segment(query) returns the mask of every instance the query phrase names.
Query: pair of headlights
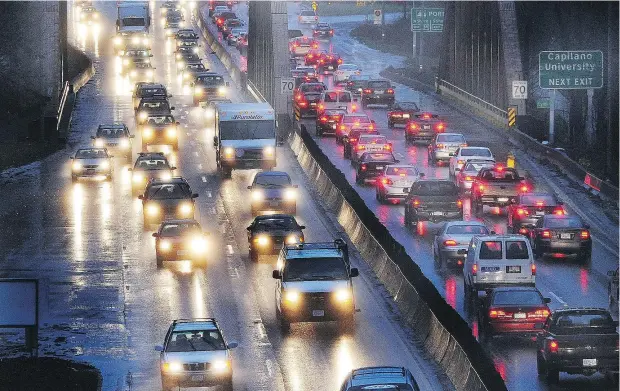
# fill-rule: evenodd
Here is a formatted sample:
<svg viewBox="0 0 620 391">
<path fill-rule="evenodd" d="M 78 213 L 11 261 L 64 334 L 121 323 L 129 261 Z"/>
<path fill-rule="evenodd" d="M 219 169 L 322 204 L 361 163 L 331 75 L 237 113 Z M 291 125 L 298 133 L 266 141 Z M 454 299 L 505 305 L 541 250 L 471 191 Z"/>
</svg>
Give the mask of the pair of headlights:
<svg viewBox="0 0 620 391">
<path fill-rule="evenodd" d="M 119 141 L 119 146 L 124 149 L 125 149 L 129 148 L 130 144 L 129 139 L 125 138 L 121 138 Z M 95 141 L 95 146 L 99 148 L 103 148 L 106 144 L 104 139 L 98 138 Z"/>
<path fill-rule="evenodd" d="M 340 303 L 346 303 L 352 299 L 352 291 L 348 288 L 340 289 L 333 293 L 333 296 L 336 301 Z M 301 298 L 301 293 L 297 291 L 293 290 L 288 290 L 284 292 L 284 301 L 291 304 L 295 304 L 299 302 Z"/>
<path fill-rule="evenodd" d="M 165 362 L 162 366 L 163 371 L 170 373 L 179 373 L 183 371 L 183 364 L 179 362 Z M 221 360 L 217 360 L 211 363 L 210 368 L 216 372 L 225 372 L 229 370 L 231 366 L 229 361 Z"/>
<path fill-rule="evenodd" d="M 263 235 L 265 234 L 257 236 L 254 240 L 254 241 L 258 246 L 263 247 L 268 246 L 271 242 L 269 235 Z M 290 235 L 285 239 L 286 244 L 295 244 L 303 242 L 303 240 L 301 236 L 294 235 Z"/>
<path fill-rule="evenodd" d="M 152 128 L 148 127 L 143 129 L 143 133 L 142 134 L 144 139 L 151 139 L 154 135 L 154 131 Z M 166 130 L 166 136 L 169 138 L 175 138 L 177 135 L 177 131 L 175 127 L 171 127 L 167 129 Z"/>
<path fill-rule="evenodd" d="M 284 200 L 289 201 L 291 201 L 296 200 L 297 196 L 297 191 L 294 189 L 286 189 L 284 192 Z M 258 202 L 263 201 L 264 199 L 264 192 L 261 190 L 253 190 L 251 194 L 252 200 Z"/>
<path fill-rule="evenodd" d="M 207 244 L 206 239 L 199 237 L 195 237 L 190 240 L 190 248 L 192 252 L 199 253 L 204 253 L 207 249 Z M 172 247 L 171 241 L 164 239 L 159 242 L 159 250 L 165 252 L 170 251 Z"/>
<path fill-rule="evenodd" d="M 75 171 L 79 171 L 83 169 L 83 165 L 82 163 L 78 161 L 74 161 L 72 165 L 72 169 Z M 98 167 L 99 169 L 106 170 L 110 168 L 110 164 L 109 161 L 105 160 L 101 162 Z"/>
<path fill-rule="evenodd" d="M 186 202 L 179 205 L 178 210 L 179 214 L 185 217 L 190 217 L 193 212 L 193 204 Z M 152 216 L 158 216 L 161 212 L 161 206 L 156 203 L 150 203 L 146 205 L 146 211 L 147 215 Z"/>
</svg>

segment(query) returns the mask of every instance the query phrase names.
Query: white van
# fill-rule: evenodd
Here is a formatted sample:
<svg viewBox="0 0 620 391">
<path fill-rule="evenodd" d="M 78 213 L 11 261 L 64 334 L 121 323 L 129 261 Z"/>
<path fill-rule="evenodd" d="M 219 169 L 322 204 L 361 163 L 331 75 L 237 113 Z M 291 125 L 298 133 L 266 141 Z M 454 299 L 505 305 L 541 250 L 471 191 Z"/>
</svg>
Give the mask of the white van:
<svg viewBox="0 0 620 391">
<path fill-rule="evenodd" d="M 467 296 L 476 297 L 478 291 L 501 286 L 535 286 L 536 267 L 531 247 L 528 239 L 522 235 L 488 235 L 472 237 L 468 250 L 459 250 L 459 254 L 467 254 L 463 271 L 464 275 L 464 289 L 467 302 Z"/>
<path fill-rule="evenodd" d="M 342 90 L 325 90 L 319 99 L 317 110 L 317 115 L 321 115 L 326 110 L 347 110 L 347 113 L 351 113 L 356 112 L 358 108 L 357 99 L 353 97 L 350 91 Z"/>
</svg>

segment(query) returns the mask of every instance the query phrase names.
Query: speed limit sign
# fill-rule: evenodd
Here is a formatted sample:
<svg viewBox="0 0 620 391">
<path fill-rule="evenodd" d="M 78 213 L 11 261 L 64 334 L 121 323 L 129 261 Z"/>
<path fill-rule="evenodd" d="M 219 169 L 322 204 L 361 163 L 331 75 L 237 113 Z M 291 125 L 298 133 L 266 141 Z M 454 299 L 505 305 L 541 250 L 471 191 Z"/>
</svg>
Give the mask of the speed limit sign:
<svg viewBox="0 0 620 391">
<path fill-rule="evenodd" d="M 287 94 L 289 95 L 293 93 L 295 83 L 293 78 L 281 78 L 280 82 L 281 90 L 281 94 Z"/>
<path fill-rule="evenodd" d="M 512 82 L 512 98 L 515 99 L 527 99 L 528 92 L 527 89 L 527 81 L 519 81 L 515 80 L 513 81 Z"/>
<path fill-rule="evenodd" d="M 374 10 L 374 24 L 382 24 L 382 11 L 381 9 L 378 9 Z"/>
</svg>

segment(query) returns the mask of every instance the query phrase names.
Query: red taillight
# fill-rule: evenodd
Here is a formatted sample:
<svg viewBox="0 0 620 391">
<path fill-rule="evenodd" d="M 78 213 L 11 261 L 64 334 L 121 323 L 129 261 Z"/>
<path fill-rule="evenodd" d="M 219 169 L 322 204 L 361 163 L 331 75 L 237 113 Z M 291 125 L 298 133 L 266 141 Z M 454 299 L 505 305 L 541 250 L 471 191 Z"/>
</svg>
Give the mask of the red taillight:
<svg viewBox="0 0 620 391">
<path fill-rule="evenodd" d="M 374 91 L 371 89 L 365 89 L 364 88 L 363 93 L 368 94 L 372 93 Z"/>
<path fill-rule="evenodd" d="M 523 191 L 524 193 L 529 191 L 529 187 L 526 185 L 522 185 L 520 189 L 522 193 Z"/>
<path fill-rule="evenodd" d="M 445 148 L 444 147 L 444 145 L 442 144 L 436 144 L 436 148 L 441 149 Z"/>
<path fill-rule="evenodd" d="M 463 206 L 463 201 L 459 199 L 458 201 L 457 199 L 457 206 L 460 208 L 464 207 Z"/>
<path fill-rule="evenodd" d="M 527 216 L 529 215 L 529 211 L 526 209 L 522 208 L 518 208 L 517 211 L 517 215 L 522 216 Z"/>
<path fill-rule="evenodd" d="M 507 316 L 506 315 L 506 313 L 504 311 L 500 310 L 490 310 L 489 313 L 489 318 L 494 318 L 492 319 L 503 317 Z"/>
<path fill-rule="evenodd" d="M 320 110 L 324 110 L 324 105 L 323 104 L 319 104 L 318 109 Z"/>
<path fill-rule="evenodd" d="M 328 118 L 324 116 L 320 118 L 320 121 L 323 122 L 327 122 Z"/>
<path fill-rule="evenodd" d="M 504 168 L 503 166 L 499 165 L 498 165 L 495 167 L 496 171 L 501 172 L 503 172 Z"/>
<path fill-rule="evenodd" d="M 431 118 L 430 114 L 424 114 L 423 117 L 425 119 L 429 119 Z"/>
<path fill-rule="evenodd" d="M 533 276 L 536 275 L 536 266 L 537 265 L 533 264 L 531 266 L 531 273 Z"/>
<path fill-rule="evenodd" d="M 350 144 L 353 144 L 357 142 L 357 139 L 355 138 L 350 138 L 349 141 Z"/>
<path fill-rule="evenodd" d="M 457 165 L 462 166 L 466 163 L 465 162 L 464 160 L 458 160 L 457 163 Z"/>
<path fill-rule="evenodd" d="M 550 312 L 547 308 L 541 308 L 543 309 L 539 309 L 533 312 L 528 313 L 527 317 L 530 318 L 534 318 L 545 319 L 549 316 Z"/>
<path fill-rule="evenodd" d="M 457 244 L 458 243 L 454 240 L 447 240 L 445 241 L 444 242 L 444 246 L 456 246 Z"/>
<path fill-rule="evenodd" d="M 387 89 L 386 93 L 389 94 L 394 94 L 394 89 L 390 88 L 388 89 Z"/>
<path fill-rule="evenodd" d="M 392 185 L 393 183 L 391 179 L 387 178 L 382 178 L 381 183 L 385 185 Z"/>
<path fill-rule="evenodd" d="M 362 170 L 360 171 L 365 171 L 367 170 L 367 166 L 366 164 L 362 164 L 360 168 Z"/>
<path fill-rule="evenodd" d="M 344 125 L 340 125 L 340 127 L 339 127 L 341 131 L 342 131 L 346 130 L 346 126 Z"/>
<path fill-rule="evenodd" d="M 478 266 L 475 262 L 472 266 L 472 275 L 476 276 L 477 274 Z"/>
<path fill-rule="evenodd" d="M 313 59 L 311 58 L 315 57 L 311 54 L 307 55 L 308 60 L 309 59 Z"/>
<path fill-rule="evenodd" d="M 298 103 L 300 107 L 305 107 L 309 104 L 305 101 L 301 101 Z"/>
<path fill-rule="evenodd" d="M 560 207 L 561 208 L 556 208 L 553 213 L 555 215 L 565 215 L 566 213 L 564 209 Z"/>
<path fill-rule="evenodd" d="M 551 232 L 548 230 L 543 230 L 542 233 L 542 237 L 545 238 L 551 238 Z"/>
<path fill-rule="evenodd" d="M 437 123 L 436 129 L 439 131 L 441 131 L 445 129 L 445 125 L 443 123 L 439 123 L 438 125 Z"/>
<path fill-rule="evenodd" d="M 303 97 L 303 95 L 299 94 L 295 96 L 295 100 L 298 101 L 300 101 Z"/>
<path fill-rule="evenodd" d="M 582 230 L 580 234 L 581 239 L 588 239 L 590 238 L 590 234 L 588 230 Z"/>
<path fill-rule="evenodd" d="M 319 47 L 317 43 L 314 43 L 312 46 L 313 49 L 318 49 L 318 47 Z"/>
<path fill-rule="evenodd" d="M 474 179 L 470 176 L 466 176 L 465 179 L 467 181 L 471 181 Z"/>
<path fill-rule="evenodd" d="M 536 204 L 536 206 L 540 207 L 544 206 L 544 201 L 537 201 Z"/>
<path fill-rule="evenodd" d="M 352 105 L 352 110 L 353 112 L 357 111 L 357 105 L 353 104 Z"/>
<path fill-rule="evenodd" d="M 549 343 L 549 351 L 552 353 L 557 353 L 559 348 L 559 345 L 557 341 L 555 340 L 551 340 Z"/>
<path fill-rule="evenodd" d="M 414 199 L 413 201 L 413 205 L 414 207 L 418 207 L 420 205 L 420 201 L 418 199 Z"/>
<path fill-rule="evenodd" d="M 528 233 L 528 229 L 526 228 L 520 228 L 518 232 L 520 233 L 518 234 L 526 235 Z"/>
<path fill-rule="evenodd" d="M 410 123 L 408 127 L 410 131 L 411 130 L 415 130 L 419 129 L 419 126 L 418 125 L 414 123 Z"/>
<path fill-rule="evenodd" d="M 343 60 L 342 62 L 342 59 L 338 59 L 337 63 L 340 64 L 342 64 Z"/>
<path fill-rule="evenodd" d="M 360 150 L 364 150 L 365 148 L 365 146 L 363 145 L 358 145 L 357 148 L 358 152 Z"/>
<path fill-rule="evenodd" d="M 384 147 L 384 149 L 389 151 L 392 150 L 392 145 L 390 144 L 386 144 Z"/>
<path fill-rule="evenodd" d="M 478 191 L 482 192 L 483 190 L 484 192 L 485 186 L 481 184 L 480 184 L 478 186 Z"/>
<path fill-rule="evenodd" d="M 330 30 L 330 34 L 333 34 L 335 32 L 332 30 Z"/>
</svg>

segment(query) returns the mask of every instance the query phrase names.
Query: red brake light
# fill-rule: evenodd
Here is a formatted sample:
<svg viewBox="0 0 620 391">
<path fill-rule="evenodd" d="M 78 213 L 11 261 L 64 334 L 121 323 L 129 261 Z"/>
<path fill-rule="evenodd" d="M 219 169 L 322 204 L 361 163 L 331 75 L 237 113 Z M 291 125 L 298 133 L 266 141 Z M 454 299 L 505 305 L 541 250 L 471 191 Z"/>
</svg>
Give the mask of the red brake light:
<svg viewBox="0 0 620 391">
<path fill-rule="evenodd" d="M 445 127 L 443 123 L 440 123 L 436 126 L 437 130 L 441 131 L 444 130 Z"/>
<path fill-rule="evenodd" d="M 363 171 L 366 171 L 367 167 L 367 166 L 366 164 L 362 164 L 360 168 L 362 172 Z"/>
<path fill-rule="evenodd" d="M 483 191 L 485 189 L 484 185 L 480 184 L 479 186 L 478 184 L 478 189 L 479 191 Z"/>
<path fill-rule="evenodd" d="M 393 183 L 391 179 L 387 178 L 382 178 L 381 183 L 383 183 L 385 185 L 391 185 Z"/>
<path fill-rule="evenodd" d="M 363 145 L 358 145 L 357 148 L 357 150 L 364 150 L 365 148 L 365 146 Z"/>
<path fill-rule="evenodd" d="M 436 144 L 436 148 L 441 149 L 445 148 L 444 147 L 444 145 L 442 144 Z"/>
<path fill-rule="evenodd" d="M 549 351 L 552 353 L 557 353 L 558 351 L 559 345 L 557 341 L 555 340 L 551 340 L 549 343 Z"/>
<path fill-rule="evenodd" d="M 465 179 L 467 181 L 471 181 L 474 179 L 470 176 L 466 176 Z"/>
<path fill-rule="evenodd" d="M 526 185 L 522 185 L 521 188 L 520 188 L 522 192 L 527 192 L 529 191 L 529 187 Z"/>
<path fill-rule="evenodd" d="M 464 207 L 463 206 L 463 201 L 459 199 L 458 201 L 457 199 L 457 206 L 460 208 Z"/>
<path fill-rule="evenodd" d="M 543 231 L 542 232 L 542 237 L 545 238 L 551 238 L 551 232 L 549 230 L 545 230 Z"/>
<path fill-rule="evenodd" d="M 392 150 L 392 145 L 390 144 L 386 144 L 384 147 L 385 150 Z"/>
<path fill-rule="evenodd" d="M 337 63 L 340 64 L 342 64 L 343 60 L 342 62 L 342 59 L 338 59 Z"/>
<path fill-rule="evenodd" d="M 415 130 L 419 128 L 417 124 L 413 123 L 410 123 L 409 125 L 409 129 L 411 130 Z"/>
<path fill-rule="evenodd" d="M 533 264 L 531 266 L 531 273 L 534 277 L 536 274 L 536 266 L 537 265 Z"/>
<path fill-rule="evenodd" d="M 372 93 L 374 91 L 370 89 L 365 89 L 364 88 L 363 93 L 368 94 Z"/>
<path fill-rule="evenodd" d="M 314 56 L 312 54 L 310 54 L 306 56 L 308 57 L 306 58 L 312 59 Z"/>
<path fill-rule="evenodd" d="M 429 119 L 431 118 L 430 114 L 424 114 L 423 117 L 425 119 Z"/>
<path fill-rule="evenodd" d="M 556 215 L 565 215 L 566 213 L 564 209 L 560 207 L 561 208 L 556 208 L 553 213 Z"/>
<path fill-rule="evenodd" d="M 416 207 L 420 205 L 420 201 L 418 199 L 414 199 L 416 200 L 413 200 L 413 206 Z"/>
<path fill-rule="evenodd" d="M 390 88 L 386 91 L 388 94 L 394 94 L 394 89 Z"/>
<path fill-rule="evenodd" d="M 544 201 L 537 201 L 536 203 L 536 207 L 537 206 L 539 207 L 544 206 Z"/>
<path fill-rule="evenodd" d="M 457 245 L 457 242 L 454 240 L 447 240 L 445 241 L 444 242 L 444 246 L 453 246 Z"/>
<path fill-rule="evenodd" d="M 519 208 L 517 210 L 517 215 L 521 216 L 525 216 L 529 215 L 529 211 L 527 209 Z"/>
<path fill-rule="evenodd" d="M 463 160 L 458 160 L 457 163 L 457 165 L 461 166 L 465 164 L 465 161 Z"/>
<path fill-rule="evenodd" d="M 546 319 L 549 315 L 550 313 L 548 309 L 547 308 L 543 308 L 527 314 L 528 318 L 539 318 Z"/>
<path fill-rule="evenodd" d="M 472 275 L 477 275 L 478 266 L 475 262 L 472 266 Z"/>
<path fill-rule="evenodd" d="M 312 46 L 313 49 L 318 49 L 318 44 L 316 43 L 315 42 Z"/>
<path fill-rule="evenodd" d="M 504 170 L 504 167 L 500 165 L 498 165 L 495 167 L 496 171 L 501 172 Z"/>
<path fill-rule="evenodd" d="M 505 317 L 506 315 L 506 313 L 504 311 L 500 310 L 490 310 L 489 313 L 489 318 L 494 318 Z"/>
<path fill-rule="evenodd" d="M 586 239 L 590 238 L 590 235 L 588 230 L 582 230 L 580 234 L 581 239 Z"/>
<path fill-rule="evenodd" d="M 346 126 L 344 125 L 340 125 L 340 130 L 344 131 L 345 129 L 346 131 Z"/>
<path fill-rule="evenodd" d="M 325 116 L 324 116 L 320 118 L 320 121 L 323 122 L 327 122 L 328 118 Z"/>
<path fill-rule="evenodd" d="M 520 228 L 518 232 L 520 233 L 518 234 L 522 234 L 524 235 L 528 233 L 528 229 L 526 228 Z"/>
<path fill-rule="evenodd" d="M 330 34 L 333 34 L 335 32 L 332 30 L 330 30 Z"/>
</svg>

